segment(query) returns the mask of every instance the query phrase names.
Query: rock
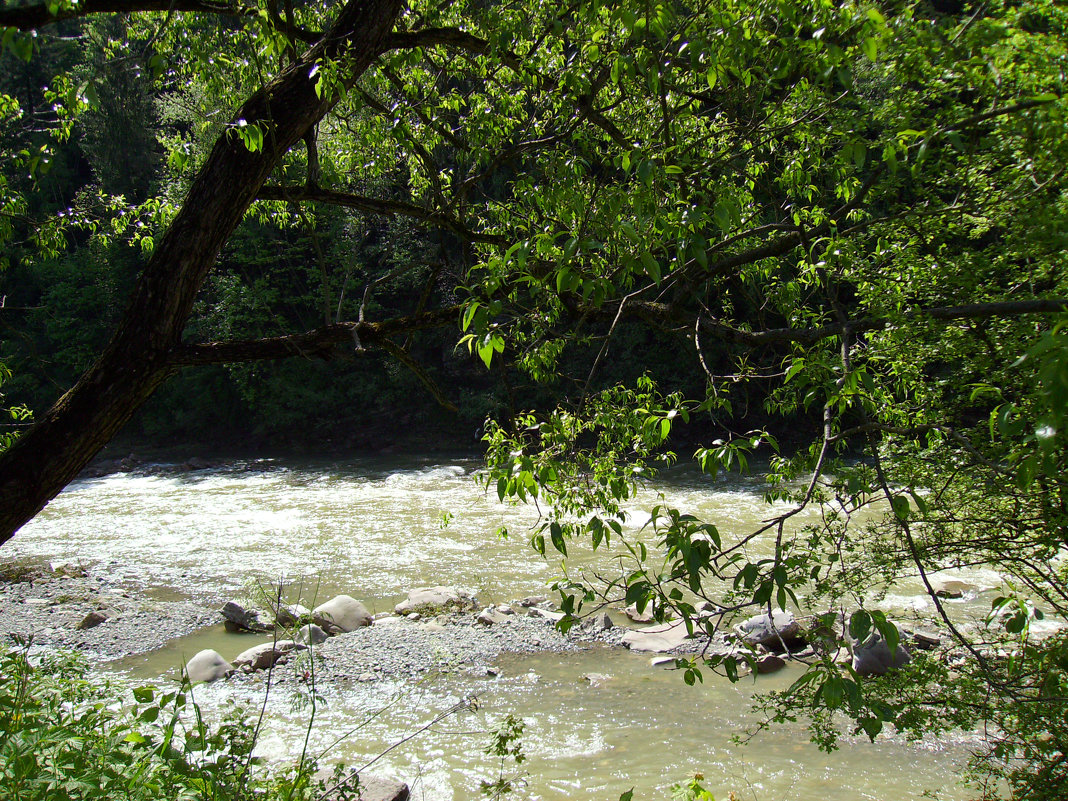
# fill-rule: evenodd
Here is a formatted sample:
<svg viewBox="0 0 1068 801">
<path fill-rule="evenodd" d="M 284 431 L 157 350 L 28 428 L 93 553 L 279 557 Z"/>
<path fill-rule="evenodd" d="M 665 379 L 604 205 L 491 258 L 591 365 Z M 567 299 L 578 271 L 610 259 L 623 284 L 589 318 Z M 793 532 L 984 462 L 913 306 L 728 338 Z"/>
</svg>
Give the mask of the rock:
<svg viewBox="0 0 1068 801">
<path fill-rule="evenodd" d="M 515 613 L 514 609 L 509 605 L 502 604 L 496 607 L 496 611 L 504 615 L 514 615 Z"/>
<path fill-rule="evenodd" d="M 505 622 L 509 617 L 491 606 L 481 611 L 476 618 L 476 622 L 483 625 L 492 625 Z"/>
<path fill-rule="evenodd" d="M 185 666 L 185 675 L 191 683 L 211 682 L 225 677 L 234 671 L 234 667 L 229 663 L 215 650 L 207 649 L 199 652 L 188 661 Z"/>
<path fill-rule="evenodd" d="M 667 656 L 663 656 L 661 657 L 655 657 L 650 660 L 650 664 L 654 667 L 674 667 L 676 663 L 675 657 Z"/>
<path fill-rule="evenodd" d="M 87 575 L 84 567 L 64 561 L 49 562 L 50 572 L 56 576 L 72 578 L 83 578 Z"/>
<path fill-rule="evenodd" d="M 217 466 L 214 462 L 208 460 L 201 457 L 192 457 L 184 463 L 186 464 L 190 470 L 200 470 L 211 469 Z"/>
<path fill-rule="evenodd" d="M 957 580 L 944 580 L 932 582 L 932 587 L 935 591 L 935 595 L 944 599 L 962 599 L 968 593 L 976 589 L 973 585 Z"/>
<path fill-rule="evenodd" d="M 771 651 L 781 653 L 784 649 L 784 642 L 787 649 L 801 648 L 807 645 L 801 637 L 800 626 L 793 614 L 787 611 L 776 610 L 772 616 L 765 614 L 752 617 L 734 628 L 743 641 L 752 646 L 763 646 Z"/>
<path fill-rule="evenodd" d="M 257 633 L 264 633 L 272 630 L 272 626 L 263 620 L 259 612 L 255 610 L 248 610 L 236 602 L 228 601 L 219 611 L 225 620 L 227 630 L 235 632 L 247 631 Z"/>
<path fill-rule="evenodd" d="M 368 626 L 373 623 L 373 618 L 365 607 L 359 602 L 347 595 L 340 595 L 315 608 L 312 613 L 313 622 L 330 634 L 334 634 L 353 631 L 358 628 Z"/>
<path fill-rule="evenodd" d="M 94 610 L 87 614 L 76 627 L 77 630 L 87 630 L 99 625 L 108 620 L 108 616 L 100 611 Z"/>
<path fill-rule="evenodd" d="M 639 612 L 636 604 L 630 604 L 624 611 L 627 617 L 633 621 L 639 623 L 648 623 L 654 621 L 654 610 L 651 604 L 645 607 L 643 611 Z"/>
<path fill-rule="evenodd" d="M 452 587 L 444 586 L 431 587 L 410 591 L 406 600 L 396 605 L 394 610 L 397 615 L 407 615 L 414 611 L 427 616 L 431 616 L 445 612 L 461 612 L 476 608 L 476 602 L 470 594 L 459 591 Z"/>
<path fill-rule="evenodd" d="M 637 652 L 666 652 L 674 650 L 686 644 L 689 637 L 684 621 L 676 621 L 652 626 L 645 629 L 628 631 L 623 636 L 621 642 L 625 647 Z"/>
<path fill-rule="evenodd" d="M 769 674 L 785 668 L 786 662 L 783 658 L 774 654 L 766 654 L 758 659 L 755 664 L 755 669 L 758 674 Z"/>
<path fill-rule="evenodd" d="M 592 687 L 600 687 L 612 679 L 611 675 L 599 673 L 590 673 L 582 676 L 582 680 L 589 684 Z"/>
<path fill-rule="evenodd" d="M 863 644 L 854 646 L 853 650 L 852 665 L 854 671 L 861 676 L 878 676 L 883 675 L 908 663 L 911 659 L 909 652 L 904 645 L 899 644 L 895 652 L 891 655 L 889 647 L 880 634 L 874 634 Z"/>
<path fill-rule="evenodd" d="M 920 650 L 933 650 L 941 646 L 941 638 L 936 634 L 930 632 L 920 631 L 917 631 L 908 633 L 908 638 L 915 647 Z M 902 631 L 902 636 L 905 636 L 906 632 Z"/>
<path fill-rule="evenodd" d="M 584 630 L 596 632 L 613 629 L 614 625 L 608 613 L 602 612 L 594 615 L 584 620 L 581 625 Z"/>
<path fill-rule="evenodd" d="M 320 626 L 313 624 L 306 624 L 297 631 L 294 638 L 296 642 L 302 645 L 317 645 L 327 640 L 329 636 Z"/>
<path fill-rule="evenodd" d="M 300 604 L 292 604 L 290 605 L 280 606 L 276 612 L 275 619 L 276 624 L 285 628 L 291 628 L 311 620 L 312 616 L 312 612 L 306 607 Z"/>
<path fill-rule="evenodd" d="M 539 605 L 547 602 L 547 597 L 542 595 L 537 596 L 529 596 L 524 598 L 519 602 L 520 606 L 527 608 Z"/>
<path fill-rule="evenodd" d="M 532 607 L 528 616 L 545 619 L 555 624 L 562 620 L 565 615 L 561 612 L 557 612 L 537 607 Z"/>
<path fill-rule="evenodd" d="M 340 799 L 353 799 L 353 801 L 409 801 L 410 795 L 408 786 L 402 782 L 378 777 L 362 776 L 353 771 L 339 783 L 330 775 L 322 776 L 328 791 L 318 797 L 320 801 L 340 801 Z"/>
<path fill-rule="evenodd" d="M 244 668 L 250 671 L 271 668 L 284 656 L 294 650 L 305 648 L 291 640 L 277 640 L 279 641 L 264 643 L 250 648 L 238 655 L 233 661 L 233 666 Z"/>
</svg>

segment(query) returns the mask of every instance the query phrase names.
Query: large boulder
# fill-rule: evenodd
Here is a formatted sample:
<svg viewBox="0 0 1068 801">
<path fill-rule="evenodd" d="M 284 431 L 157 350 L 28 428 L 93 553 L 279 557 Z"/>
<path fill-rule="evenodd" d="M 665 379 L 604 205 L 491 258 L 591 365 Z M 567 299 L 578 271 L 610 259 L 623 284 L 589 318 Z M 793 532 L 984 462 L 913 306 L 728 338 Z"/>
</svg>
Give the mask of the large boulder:
<svg viewBox="0 0 1068 801">
<path fill-rule="evenodd" d="M 291 640 L 279 640 L 261 644 L 248 649 L 237 656 L 233 661 L 233 666 L 237 668 L 244 668 L 249 671 L 267 669 L 272 667 L 283 657 L 294 650 L 303 650 L 303 646 Z"/>
<path fill-rule="evenodd" d="M 394 611 L 397 615 L 407 615 L 413 613 L 417 613 L 424 616 L 431 616 L 447 612 L 463 612 L 476 607 L 476 603 L 470 594 L 448 586 L 439 586 L 428 588 L 422 588 L 410 591 L 406 600 L 396 605 Z"/>
<path fill-rule="evenodd" d="M 861 676 L 881 676 L 910 662 L 911 658 L 910 653 L 904 645 L 899 644 L 892 655 L 888 645 L 880 634 L 874 634 L 862 644 L 854 645 L 853 649 L 852 666 L 854 671 Z"/>
<path fill-rule="evenodd" d="M 207 649 L 199 652 L 188 661 L 185 666 L 185 675 L 191 683 L 211 682 L 225 677 L 234 671 L 234 667 L 229 663 L 215 650 Z"/>
<path fill-rule="evenodd" d="M 228 631 L 237 632 L 243 632 L 264 633 L 272 630 L 271 624 L 265 620 L 257 610 L 246 609 L 241 605 L 233 601 L 229 601 L 219 610 L 225 621 L 225 625 Z"/>
<path fill-rule="evenodd" d="M 359 628 L 372 625 L 374 619 L 364 605 L 347 595 L 340 595 L 315 608 L 312 612 L 313 622 L 331 635 L 353 631 Z"/>
<path fill-rule="evenodd" d="M 632 651 L 662 653 L 672 651 L 685 645 L 690 637 L 683 621 L 675 621 L 637 630 L 632 630 L 625 633 L 620 642 Z"/>
<path fill-rule="evenodd" d="M 745 643 L 754 647 L 761 646 L 773 652 L 781 652 L 785 649 L 804 647 L 805 643 L 801 636 L 801 627 L 793 614 L 787 611 L 777 610 L 771 615 L 765 614 L 752 617 L 735 627 L 736 632 Z"/>
</svg>

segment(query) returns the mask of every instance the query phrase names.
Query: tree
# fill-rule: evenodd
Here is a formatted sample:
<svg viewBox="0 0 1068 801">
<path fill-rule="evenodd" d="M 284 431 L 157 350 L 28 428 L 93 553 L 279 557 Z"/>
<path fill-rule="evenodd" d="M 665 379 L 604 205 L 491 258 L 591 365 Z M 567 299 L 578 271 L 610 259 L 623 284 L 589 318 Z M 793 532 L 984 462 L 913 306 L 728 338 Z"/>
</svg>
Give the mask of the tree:
<svg viewBox="0 0 1068 801">
<path fill-rule="evenodd" d="M 989 721 L 999 729 L 984 769 L 1007 778 L 1019 797 L 1062 797 L 1066 782 L 1066 640 L 1060 632 L 1038 636 L 1038 615 L 1065 619 L 1064 501 L 1065 279 L 1065 11 L 1051 3 L 671 2 L 475 3 L 220 4 L 203 1 L 91 0 L 0 10 L 7 50 L 29 56 L 37 45 L 18 32 L 72 25 L 99 14 L 131 12 L 141 58 L 163 99 L 196 90 L 200 99 L 245 92 L 245 103 L 197 129 L 162 132 L 171 176 L 154 199 L 160 230 L 138 240 L 150 255 L 117 334 L 93 367 L 0 458 L 0 539 L 6 540 L 65 484 L 151 392 L 181 366 L 378 347 L 419 370 L 395 335 L 460 319 L 467 345 L 487 364 L 551 380 L 576 369 L 560 409 L 489 426 L 490 457 L 500 498 L 548 499 L 549 511 L 531 541 L 566 554 L 570 540 L 625 540 L 623 504 L 661 459 L 680 421 L 702 417 L 724 433 L 694 454 L 708 472 L 734 468 L 773 442 L 769 431 L 730 432 L 750 403 L 812 435 L 795 453 L 771 457 L 771 495 L 794 505 L 740 542 L 727 542 L 716 523 L 658 506 L 650 526 L 660 551 L 628 540 L 633 560 L 617 581 L 562 583 L 566 610 L 621 596 L 714 633 L 742 614 L 779 607 L 819 611 L 829 644 L 866 639 L 874 629 L 893 647 L 901 634 L 878 606 L 878 593 L 903 573 L 918 576 L 961 660 L 922 659 L 884 679 L 863 679 L 822 650 L 796 684 L 768 708 L 772 719 L 807 711 L 819 741 L 832 745 L 838 711 L 873 738 L 887 722 L 912 733 Z M 440 259 L 464 271 L 464 309 L 418 302 L 410 316 L 371 322 L 361 301 L 353 320 L 266 339 L 194 343 L 183 339 L 193 302 L 221 247 L 247 213 L 284 218 L 292 208 L 327 204 L 360 214 L 403 218 L 433 232 Z M 676 338 L 693 356 L 691 376 L 621 388 L 604 378 L 623 333 L 640 324 Z M 1008 582 L 986 625 L 966 624 L 937 595 L 931 572 L 967 563 L 992 565 Z M 8 179 L 4 234 L 47 246 L 85 221 L 28 216 L 17 183 Z M 58 133 L 92 101 L 93 76 L 55 95 Z M 819 506 L 820 524 L 796 528 L 800 511 Z M 766 558 L 747 557 L 746 545 L 762 538 L 771 548 Z M 734 674 L 737 662 L 713 659 L 704 666 Z M 691 393 L 695 373 L 708 392 Z"/>
</svg>

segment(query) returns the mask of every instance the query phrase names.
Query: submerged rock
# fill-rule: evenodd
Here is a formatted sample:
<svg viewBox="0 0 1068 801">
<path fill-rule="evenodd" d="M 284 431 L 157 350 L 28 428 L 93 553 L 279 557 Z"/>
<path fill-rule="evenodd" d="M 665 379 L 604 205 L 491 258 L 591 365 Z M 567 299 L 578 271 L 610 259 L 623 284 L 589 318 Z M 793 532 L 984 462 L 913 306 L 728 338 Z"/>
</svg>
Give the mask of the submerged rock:
<svg viewBox="0 0 1068 801">
<path fill-rule="evenodd" d="M 315 608 L 312 613 L 313 622 L 329 634 L 335 634 L 353 631 L 358 628 L 372 625 L 374 619 L 364 605 L 348 595 L 340 595 Z"/>
<path fill-rule="evenodd" d="M 185 666 L 185 675 L 191 683 L 211 682 L 225 677 L 234 671 L 234 667 L 221 656 L 216 650 L 207 649 L 199 652 L 188 661 Z"/>
</svg>

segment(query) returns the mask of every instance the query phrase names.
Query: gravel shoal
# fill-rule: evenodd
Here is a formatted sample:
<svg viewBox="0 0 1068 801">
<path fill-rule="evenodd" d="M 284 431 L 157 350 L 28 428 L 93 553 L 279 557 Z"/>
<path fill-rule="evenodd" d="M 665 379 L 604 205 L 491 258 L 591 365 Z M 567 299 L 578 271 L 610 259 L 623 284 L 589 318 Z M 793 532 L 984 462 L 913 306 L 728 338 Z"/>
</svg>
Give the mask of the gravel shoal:
<svg viewBox="0 0 1068 801">
<path fill-rule="evenodd" d="M 106 661 L 157 650 L 170 641 L 218 621 L 218 599 L 196 603 L 186 599 L 161 600 L 153 598 L 138 589 L 109 581 L 106 577 L 77 568 L 61 568 L 53 572 L 47 568 L 4 565 L 0 573 L 0 637 L 8 647 L 29 641 L 34 647 L 78 650 L 94 661 Z M 88 628 L 78 628 L 93 611 L 107 618 L 103 622 Z"/>
</svg>

